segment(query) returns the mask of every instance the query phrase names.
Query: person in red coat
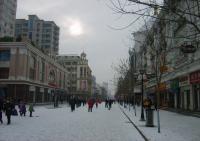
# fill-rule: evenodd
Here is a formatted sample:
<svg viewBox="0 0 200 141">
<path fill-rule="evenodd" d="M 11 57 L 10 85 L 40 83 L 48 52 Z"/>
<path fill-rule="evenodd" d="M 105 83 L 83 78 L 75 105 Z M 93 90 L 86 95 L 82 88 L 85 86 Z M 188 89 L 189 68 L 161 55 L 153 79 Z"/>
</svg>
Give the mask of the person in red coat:
<svg viewBox="0 0 200 141">
<path fill-rule="evenodd" d="M 88 112 L 92 112 L 92 110 L 94 103 L 94 99 L 89 99 L 87 103 L 88 103 Z"/>
</svg>

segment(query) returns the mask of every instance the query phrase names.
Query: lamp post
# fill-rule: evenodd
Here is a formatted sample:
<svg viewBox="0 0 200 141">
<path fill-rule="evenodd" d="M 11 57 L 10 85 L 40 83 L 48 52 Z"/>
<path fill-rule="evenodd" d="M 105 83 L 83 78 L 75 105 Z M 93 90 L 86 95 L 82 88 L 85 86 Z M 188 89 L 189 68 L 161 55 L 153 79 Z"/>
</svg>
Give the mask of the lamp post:
<svg viewBox="0 0 200 141">
<path fill-rule="evenodd" d="M 143 106 L 144 108 L 143 103 L 143 95 L 144 91 L 143 84 L 144 77 L 143 79 L 144 72 L 145 74 L 144 69 L 143 71 L 141 68 L 140 73 L 142 76 L 141 84 L 142 82 L 141 87 L 141 116 L 140 121 L 145 121 L 144 116 L 144 109 Z"/>
<path fill-rule="evenodd" d="M 129 57 L 130 61 L 129 59 L 130 64 L 131 72 L 130 70 L 131 76 L 130 74 L 131 78 L 131 94 L 133 94 L 134 99 L 134 103 L 133 101 L 134 104 L 134 108 L 135 114 L 136 117 L 136 95 L 134 91 L 135 83 L 136 78 L 137 80 L 137 75 L 135 75 L 136 67 L 136 61 L 137 57 L 136 56 L 136 52 L 135 48 L 132 48 L 132 50 L 129 50 L 130 58 Z"/>
</svg>

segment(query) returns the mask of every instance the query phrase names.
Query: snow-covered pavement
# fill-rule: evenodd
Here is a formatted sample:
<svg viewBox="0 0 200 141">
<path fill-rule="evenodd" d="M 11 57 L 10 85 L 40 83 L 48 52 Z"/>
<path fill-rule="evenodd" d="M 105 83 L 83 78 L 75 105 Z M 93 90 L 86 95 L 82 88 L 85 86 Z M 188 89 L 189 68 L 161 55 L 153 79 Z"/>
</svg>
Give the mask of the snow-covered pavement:
<svg viewBox="0 0 200 141">
<path fill-rule="evenodd" d="M 144 122 L 139 121 L 140 119 L 141 112 L 141 108 L 140 107 L 136 107 L 137 114 L 136 115 L 138 116 L 135 116 L 134 110 L 132 107 L 131 110 L 122 108 L 125 112 L 136 125 L 150 141 L 200 141 L 200 118 L 188 116 L 183 115 L 166 111 L 160 110 L 161 132 L 162 133 L 158 133 L 157 126 L 157 114 L 158 113 L 154 112 L 154 123 L 155 127 L 146 127 Z"/>
<path fill-rule="evenodd" d="M 34 117 L 12 117 L 11 121 L 11 125 L 6 125 L 6 119 L 7 118 L 3 117 L 4 123 L 2 126 L 0 123 L 0 141 L 144 141 L 140 134 L 137 131 L 128 121 L 122 113 L 119 108 L 117 104 L 113 106 L 111 110 L 105 109 L 103 103 L 96 109 L 95 107 L 92 113 L 87 113 L 87 107 L 82 107 L 78 108 L 75 112 L 71 112 L 69 107 L 65 106 L 56 109 L 45 107 L 36 107 L 34 114 L 33 112 Z"/>
<path fill-rule="evenodd" d="M 87 113 L 87 106 L 78 108 L 75 112 L 71 112 L 69 107 L 65 105 L 60 108 L 55 109 L 50 106 L 45 106 L 35 107 L 34 117 L 22 117 L 18 116 L 13 118 L 12 116 L 11 125 L 6 125 L 6 119 L 3 115 L 4 124 L 0 124 L 0 141 L 67 141 L 145 141 L 142 137 L 121 111 L 118 104 L 114 105 L 110 111 L 104 108 L 104 104 L 102 104 L 96 109 L 95 107 L 92 113 Z M 138 127 L 147 138 L 151 141 L 200 141 L 200 118 L 186 116 L 170 112 L 160 110 L 161 120 L 161 134 L 157 133 L 157 127 L 145 127 L 145 122 L 139 121 L 140 117 L 140 109 L 141 108 L 137 107 L 137 116 L 134 115 L 134 111 L 131 107 L 131 110 L 126 109 L 122 108 L 125 112 L 130 118 Z M 156 118 L 156 112 L 155 115 L 155 125 L 157 125 Z"/>
</svg>

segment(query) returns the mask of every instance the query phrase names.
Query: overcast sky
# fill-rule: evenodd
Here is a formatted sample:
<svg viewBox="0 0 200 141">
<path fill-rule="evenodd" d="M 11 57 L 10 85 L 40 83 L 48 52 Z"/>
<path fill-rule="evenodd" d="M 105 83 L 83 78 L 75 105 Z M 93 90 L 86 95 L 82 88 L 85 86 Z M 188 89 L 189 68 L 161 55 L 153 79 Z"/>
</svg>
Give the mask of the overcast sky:
<svg viewBox="0 0 200 141">
<path fill-rule="evenodd" d="M 134 15 L 128 16 L 121 16 L 110 9 L 107 5 L 111 5 L 109 0 L 18 0 L 17 18 L 23 18 L 28 19 L 27 15 L 35 14 L 41 19 L 54 21 L 60 28 L 60 32 L 59 51 L 60 54 L 80 54 L 83 50 L 87 55 L 89 62 L 89 66 L 91 67 L 93 75 L 96 76 L 97 82 L 101 83 L 104 81 L 111 83 L 114 77 L 114 71 L 111 66 L 113 64 L 117 65 L 120 58 L 127 58 L 128 54 L 128 49 L 132 46 L 133 42 L 130 40 L 131 36 L 131 32 L 138 30 L 139 26 L 135 25 L 123 30 L 114 30 L 109 27 L 113 27 L 118 28 L 126 26 L 134 19 L 135 19 Z M 81 28 L 74 32 L 74 27 Z M 113 88 L 110 83 L 109 86 Z M 72 30 L 70 33 L 70 29 Z"/>
</svg>

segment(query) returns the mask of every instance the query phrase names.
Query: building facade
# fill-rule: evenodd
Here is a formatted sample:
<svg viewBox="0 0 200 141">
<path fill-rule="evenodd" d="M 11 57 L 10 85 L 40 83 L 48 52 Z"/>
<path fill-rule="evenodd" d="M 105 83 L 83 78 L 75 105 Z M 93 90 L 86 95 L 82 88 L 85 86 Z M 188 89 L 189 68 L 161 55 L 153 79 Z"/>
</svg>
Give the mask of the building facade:
<svg viewBox="0 0 200 141">
<path fill-rule="evenodd" d="M 16 101 L 17 100 L 22 100 L 26 102 L 30 102 L 39 103 L 52 101 L 54 98 L 58 98 L 58 96 L 61 98 L 65 98 L 67 93 L 68 75 L 68 71 L 59 64 L 54 60 L 34 46 L 27 42 L 0 42 L 0 96 L 7 98 L 11 98 Z"/>
<path fill-rule="evenodd" d="M 61 64 L 68 70 L 69 74 L 69 84 L 68 86 L 69 92 L 71 95 L 75 95 L 79 96 L 88 97 L 92 95 L 92 72 L 88 64 L 88 61 L 86 57 L 86 55 L 83 51 L 80 56 L 78 55 L 63 55 L 57 56 L 57 59 L 60 64 Z"/>
<path fill-rule="evenodd" d="M 59 46 L 59 27 L 52 21 L 45 21 L 40 19 L 35 15 L 29 15 L 28 18 L 28 20 L 24 19 L 16 19 L 15 30 L 15 37 L 18 38 L 20 38 L 19 37 L 28 39 L 33 42 L 36 46 L 40 48 L 47 54 L 52 55 L 54 56 L 58 54 Z"/>
<path fill-rule="evenodd" d="M 160 68 L 159 69 L 159 73 L 162 73 L 160 84 L 157 84 L 157 81 L 155 77 L 148 80 L 145 84 L 145 93 L 150 96 L 154 98 L 156 102 L 157 93 L 159 90 L 159 100 L 160 106 L 164 106 L 168 107 L 181 109 L 185 110 L 200 111 L 200 92 L 199 88 L 200 80 L 199 74 L 200 70 L 200 52 L 199 45 L 200 39 L 198 35 L 200 34 L 198 30 L 193 27 L 195 26 L 186 21 L 184 23 L 181 18 L 172 12 L 162 12 L 158 16 L 159 18 L 164 19 L 169 19 L 171 18 L 175 21 L 165 21 L 157 19 L 149 30 L 143 36 L 146 38 L 140 50 L 144 56 L 144 62 L 142 67 L 146 70 L 148 70 L 152 73 L 155 73 L 155 69 L 153 69 L 153 65 L 155 67 L 156 57 L 161 57 L 159 59 L 165 58 L 164 66 L 157 64 Z M 173 3 L 176 8 L 187 9 L 188 4 L 182 1 L 178 1 Z M 184 15 L 187 20 L 192 20 L 196 26 L 200 24 L 197 23 L 200 21 L 195 21 L 196 18 L 191 15 Z M 197 4 L 193 1 L 190 1 L 189 5 L 191 9 L 194 13 L 198 13 L 198 9 L 193 5 Z M 182 47 L 192 47 L 196 50 L 194 52 L 186 51 L 182 49 L 188 49 Z M 156 52 L 151 49 L 159 51 L 163 49 L 165 50 L 162 52 L 158 52 L 156 56 Z"/>
<path fill-rule="evenodd" d="M 6 37 L 4 36 L 10 37 L 14 37 L 15 27 L 16 12 L 17 6 L 17 0 L 0 0 L 0 37 Z"/>
</svg>

